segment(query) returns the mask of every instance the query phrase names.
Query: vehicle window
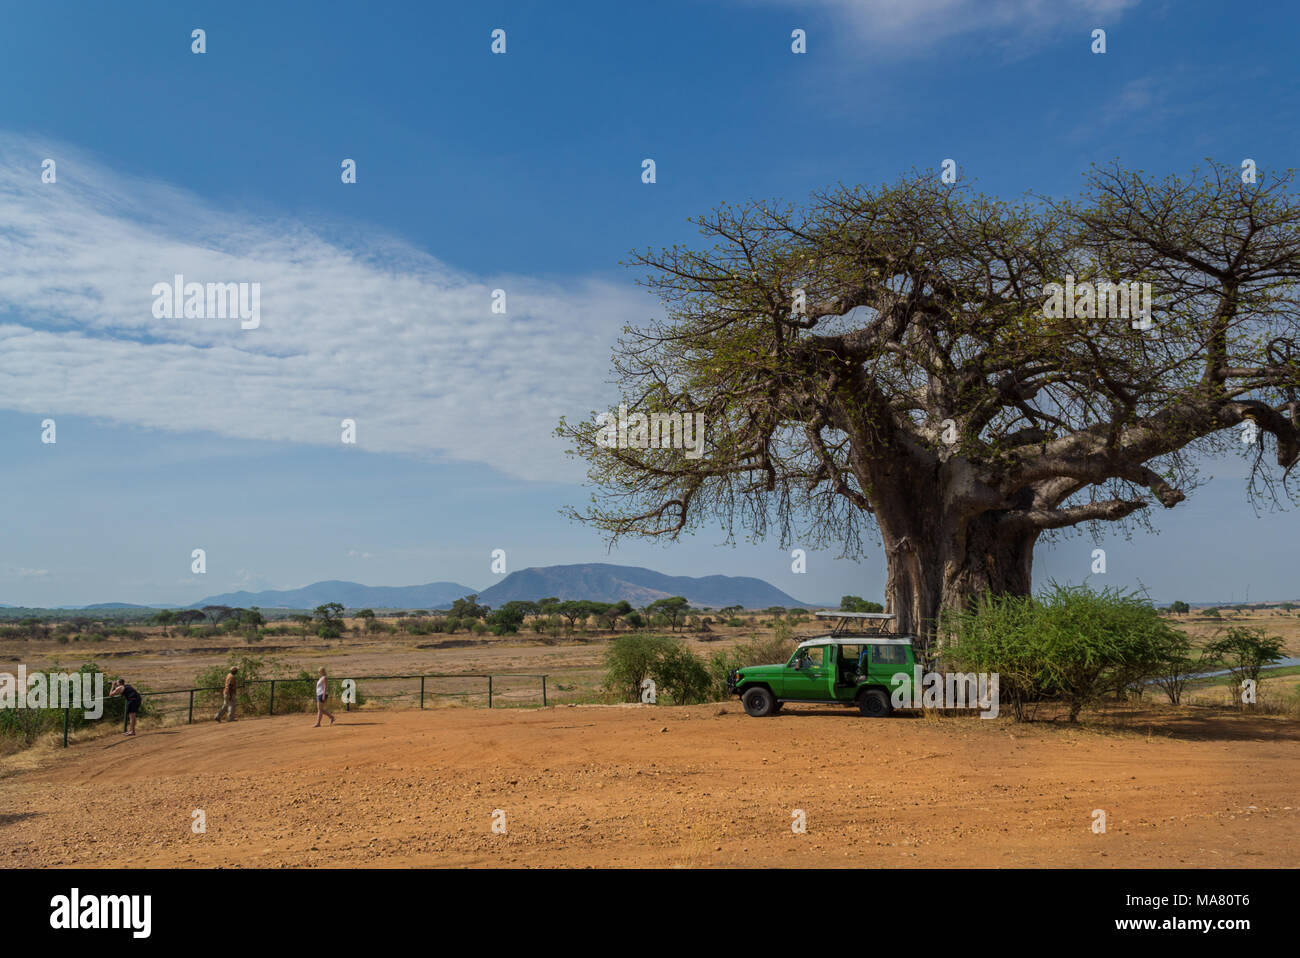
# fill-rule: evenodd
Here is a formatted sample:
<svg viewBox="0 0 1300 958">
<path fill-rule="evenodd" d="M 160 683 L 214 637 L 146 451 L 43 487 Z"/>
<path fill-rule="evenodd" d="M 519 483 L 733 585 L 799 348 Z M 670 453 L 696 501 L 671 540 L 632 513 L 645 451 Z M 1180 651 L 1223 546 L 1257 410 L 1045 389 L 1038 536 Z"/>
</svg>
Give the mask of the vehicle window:
<svg viewBox="0 0 1300 958">
<path fill-rule="evenodd" d="M 902 645 L 872 645 L 871 659 L 872 663 L 884 665 L 902 665 L 907 663 L 906 650 Z"/>
<path fill-rule="evenodd" d="M 856 666 L 864 647 L 859 645 L 842 645 L 840 660 L 845 666 Z"/>
<path fill-rule="evenodd" d="M 812 668 L 816 669 L 820 669 L 824 661 L 824 657 L 825 647 L 817 646 L 806 649 Z"/>
</svg>

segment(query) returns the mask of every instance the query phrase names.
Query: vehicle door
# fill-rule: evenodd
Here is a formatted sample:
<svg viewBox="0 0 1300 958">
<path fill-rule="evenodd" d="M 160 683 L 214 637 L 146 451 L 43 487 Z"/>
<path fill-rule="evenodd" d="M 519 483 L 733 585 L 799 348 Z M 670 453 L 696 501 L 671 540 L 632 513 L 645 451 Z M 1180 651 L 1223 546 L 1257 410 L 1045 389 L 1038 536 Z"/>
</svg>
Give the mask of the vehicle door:
<svg viewBox="0 0 1300 958">
<path fill-rule="evenodd" d="M 894 674 L 903 673 L 907 674 L 907 682 L 910 687 L 912 679 L 912 672 L 906 646 L 899 644 L 873 644 L 868 647 L 869 664 L 868 675 L 870 683 L 881 685 L 893 692 L 897 685 L 893 681 Z"/>
<path fill-rule="evenodd" d="M 830 691 L 834 678 L 834 662 L 828 652 L 833 652 L 833 647 L 821 646 L 810 646 L 796 651 L 785 671 L 781 697 L 788 699 L 825 700 L 831 697 Z"/>
</svg>

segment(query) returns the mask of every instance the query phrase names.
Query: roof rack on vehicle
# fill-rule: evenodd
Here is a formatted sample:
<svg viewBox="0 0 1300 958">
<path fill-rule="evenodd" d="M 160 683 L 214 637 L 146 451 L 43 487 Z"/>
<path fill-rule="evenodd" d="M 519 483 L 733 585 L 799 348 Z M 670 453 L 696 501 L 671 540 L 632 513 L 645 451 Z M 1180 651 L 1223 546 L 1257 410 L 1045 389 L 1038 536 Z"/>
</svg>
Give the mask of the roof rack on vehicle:
<svg viewBox="0 0 1300 958">
<path fill-rule="evenodd" d="M 814 613 L 817 617 L 837 620 L 830 634 L 833 638 L 844 635 L 892 635 L 891 621 L 897 618 L 895 614 L 885 613 L 830 611 L 818 611 Z"/>
</svg>

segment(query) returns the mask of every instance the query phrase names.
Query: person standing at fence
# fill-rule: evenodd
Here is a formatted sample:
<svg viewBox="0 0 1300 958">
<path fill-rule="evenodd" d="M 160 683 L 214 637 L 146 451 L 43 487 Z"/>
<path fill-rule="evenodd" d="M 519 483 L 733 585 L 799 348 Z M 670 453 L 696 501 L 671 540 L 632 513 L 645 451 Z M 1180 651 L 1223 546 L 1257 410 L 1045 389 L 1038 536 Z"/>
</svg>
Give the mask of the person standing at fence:
<svg viewBox="0 0 1300 958">
<path fill-rule="evenodd" d="M 215 720 L 220 723 L 223 715 L 228 714 L 231 722 L 235 721 L 235 705 L 237 690 L 237 667 L 232 665 L 225 680 L 223 691 L 223 703 L 221 708 L 215 716 Z"/>
<path fill-rule="evenodd" d="M 142 699 L 140 693 L 133 687 L 125 683 L 124 679 L 119 677 L 110 691 L 110 697 L 124 696 L 126 708 L 124 719 L 124 734 L 133 737 L 136 733 L 136 722 Z"/>
<path fill-rule="evenodd" d="M 328 696 L 328 685 L 325 667 L 320 667 L 318 673 L 319 677 L 316 684 L 317 719 L 314 727 L 320 727 L 322 717 L 329 717 L 331 725 L 335 723 L 335 717 L 325 709 L 325 703 Z"/>
</svg>

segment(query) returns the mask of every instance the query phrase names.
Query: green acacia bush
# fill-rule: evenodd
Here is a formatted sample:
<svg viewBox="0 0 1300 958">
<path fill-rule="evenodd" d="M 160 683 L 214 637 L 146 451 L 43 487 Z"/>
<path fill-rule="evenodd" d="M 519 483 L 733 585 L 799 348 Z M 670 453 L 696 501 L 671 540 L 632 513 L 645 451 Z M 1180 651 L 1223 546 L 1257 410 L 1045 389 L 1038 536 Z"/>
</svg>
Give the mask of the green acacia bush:
<svg viewBox="0 0 1300 958">
<path fill-rule="evenodd" d="M 1131 591 L 1055 585 L 1038 597 L 984 595 L 969 609 L 945 615 L 940 628 L 945 640 L 941 657 L 942 667 L 965 671 L 998 672 L 1000 696 L 1010 702 L 1016 721 L 1031 719 L 1034 704 L 1050 697 L 1066 703 L 1070 722 L 1076 722 L 1081 711 L 1110 689 L 1137 687 L 1169 670 L 1177 658 L 1187 653 L 1179 632 L 1163 619 L 1149 601 Z"/>
<path fill-rule="evenodd" d="M 657 684 L 657 692 L 668 697 L 673 704 L 682 705 L 704 702 L 712 698 L 713 685 L 710 674 L 703 661 L 679 640 L 669 640 L 669 644 L 661 653 L 652 667 L 651 676 Z"/>
<path fill-rule="evenodd" d="M 1280 636 L 1269 636 L 1264 629 L 1241 627 L 1229 627 L 1225 634 L 1215 638 L 1205 646 L 1204 657 L 1227 669 L 1239 687 L 1247 680 L 1258 683 L 1260 673 L 1265 666 L 1283 656 L 1284 644 Z"/>
<path fill-rule="evenodd" d="M 605 689 L 623 701 L 634 702 L 640 700 L 642 682 L 651 676 L 656 664 L 674 642 L 669 637 L 643 634 L 631 634 L 612 639 L 605 653 L 606 678 Z"/>
</svg>

